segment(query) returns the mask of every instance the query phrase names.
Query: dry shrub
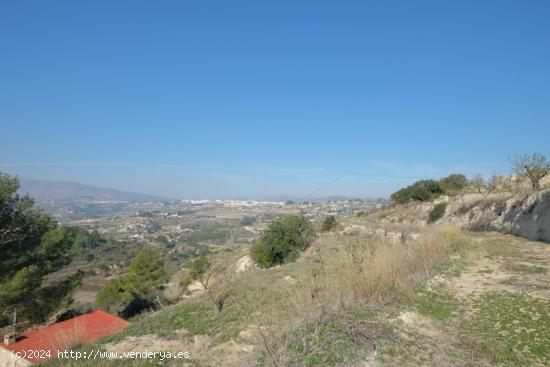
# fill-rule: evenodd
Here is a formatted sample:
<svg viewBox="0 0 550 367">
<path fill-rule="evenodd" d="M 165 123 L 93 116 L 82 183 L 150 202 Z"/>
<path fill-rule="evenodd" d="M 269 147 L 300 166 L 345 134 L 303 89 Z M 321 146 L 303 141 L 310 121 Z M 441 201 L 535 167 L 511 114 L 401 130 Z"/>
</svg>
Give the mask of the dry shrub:
<svg viewBox="0 0 550 367">
<path fill-rule="evenodd" d="M 350 306 L 384 305 L 400 297 L 407 297 L 414 293 L 414 289 L 433 276 L 444 263 L 448 261 L 451 253 L 464 242 L 459 229 L 452 226 L 430 226 L 423 231 L 421 242 L 412 241 L 398 242 L 361 236 L 341 236 L 337 245 L 332 248 L 322 248 L 317 243 L 314 247 L 313 266 L 303 267 L 305 273 L 297 283 L 289 289 L 290 295 L 289 300 L 290 308 L 287 313 L 294 315 L 294 321 L 298 324 L 314 322 L 324 313 L 330 310 L 344 309 Z"/>
<path fill-rule="evenodd" d="M 375 351 L 380 348 L 380 340 L 394 339 L 393 333 L 388 326 L 381 322 L 369 319 L 367 314 L 357 314 L 335 310 L 331 310 L 320 315 L 318 319 L 296 325 L 296 327 L 276 336 L 268 336 L 259 329 L 264 349 L 255 355 L 249 365 L 278 367 L 285 366 L 340 366 L 357 365 L 360 361 L 364 361 Z"/>
<path fill-rule="evenodd" d="M 376 303 L 385 303 L 399 296 L 410 294 L 413 289 L 426 280 L 434 275 L 436 269 L 448 259 L 450 252 L 460 244 L 460 233 L 457 228 L 448 226 L 440 226 L 427 229 L 422 241 L 399 243 L 361 238 L 349 238 L 345 244 L 337 250 L 335 258 L 327 272 L 326 282 L 327 299 L 337 300 L 342 306 L 351 305 L 357 306 Z"/>
<path fill-rule="evenodd" d="M 441 266 L 447 262 L 452 252 L 464 242 L 458 229 L 450 226 L 431 226 L 424 231 L 421 242 L 394 242 L 358 236 L 341 236 L 336 246 L 322 248 L 318 242 L 314 247 L 313 266 L 303 266 L 303 276 L 289 291 L 288 315 L 292 315 L 284 324 L 280 321 L 277 332 L 259 331 L 264 348 L 252 357 L 253 365 L 277 366 L 330 365 L 352 365 L 373 351 L 380 343 L 394 338 L 392 329 L 375 315 L 369 317 L 369 311 L 401 297 L 411 295 L 414 289 L 433 276 Z"/>
</svg>

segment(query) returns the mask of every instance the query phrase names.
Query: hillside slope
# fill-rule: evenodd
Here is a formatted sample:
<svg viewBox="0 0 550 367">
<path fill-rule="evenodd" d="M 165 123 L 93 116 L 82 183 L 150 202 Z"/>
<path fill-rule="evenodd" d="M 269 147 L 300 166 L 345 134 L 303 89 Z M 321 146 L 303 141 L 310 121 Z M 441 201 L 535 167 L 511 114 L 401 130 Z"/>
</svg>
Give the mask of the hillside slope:
<svg viewBox="0 0 550 367">
<path fill-rule="evenodd" d="M 375 228 L 388 226 L 401 229 L 406 233 L 428 225 L 430 212 L 438 205 L 443 205 L 442 217 L 437 219 L 436 223 L 457 225 L 465 230 L 480 231 L 492 231 L 519 236 L 530 240 L 550 242 L 550 179 L 543 180 L 543 190 L 534 192 L 523 182 L 518 182 L 514 176 L 504 176 L 500 178 L 503 184 L 492 192 L 476 192 L 470 187 L 452 195 L 443 195 L 432 201 L 419 201 L 402 204 L 389 205 L 380 212 L 369 213 L 360 224 L 370 228 Z"/>
<path fill-rule="evenodd" d="M 438 225 L 416 226 L 400 223 L 386 224 L 378 228 L 378 236 L 356 231 L 326 233 L 294 263 L 264 270 L 252 266 L 241 267 L 248 254 L 246 247 L 219 254 L 226 265 L 223 272 L 216 275 L 216 282 L 223 278 L 227 288 L 223 311 L 218 313 L 204 291 L 197 290 L 176 305 L 137 317 L 126 331 L 88 347 L 119 353 L 130 351 L 188 351 L 191 359 L 162 361 L 166 365 L 215 366 L 416 366 L 420 365 L 463 366 L 480 365 L 489 366 L 548 365 L 550 352 L 550 294 L 547 287 L 550 250 L 546 245 L 510 236 L 491 233 L 462 233 L 451 227 Z M 101 361 L 101 365 L 152 365 L 152 360 Z M 418 235 L 395 240 L 389 233 L 398 233 L 407 225 Z M 341 227 L 359 226 L 355 217 L 341 220 Z M 71 365 L 70 361 L 56 360 L 50 365 Z M 98 361 L 86 361 L 79 365 L 96 366 Z M 383 211 L 372 215 L 388 218 Z"/>
</svg>

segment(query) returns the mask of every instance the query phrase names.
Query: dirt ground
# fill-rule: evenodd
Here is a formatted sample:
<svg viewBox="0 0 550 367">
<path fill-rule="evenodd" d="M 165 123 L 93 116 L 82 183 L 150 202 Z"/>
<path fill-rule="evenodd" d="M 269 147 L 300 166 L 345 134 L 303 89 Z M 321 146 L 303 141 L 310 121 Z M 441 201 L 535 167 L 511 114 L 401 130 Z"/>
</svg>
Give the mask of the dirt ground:
<svg viewBox="0 0 550 367">
<path fill-rule="evenodd" d="M 458 276 L 436 276 L 418 303 L 399 314 L 396 320 L 404 341 L 388 352 L 391 356 L 378 365 L 427 365 L 450 366 L 507 366 L 526 365 L 541 366 L 550 365 L 547 354 L 550 350 L 548 327 L 550 323 L 550 245 L 526 240 L 512 236 L 490 233 L 473 235 L 475 251 L 467 255 L 466 264 Z"/>
</svg>

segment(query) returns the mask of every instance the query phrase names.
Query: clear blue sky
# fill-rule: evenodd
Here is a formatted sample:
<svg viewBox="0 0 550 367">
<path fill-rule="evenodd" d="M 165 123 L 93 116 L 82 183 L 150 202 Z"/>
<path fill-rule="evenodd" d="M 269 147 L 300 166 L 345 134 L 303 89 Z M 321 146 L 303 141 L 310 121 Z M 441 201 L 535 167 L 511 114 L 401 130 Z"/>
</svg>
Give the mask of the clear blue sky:
<svg viewBox="0 0 550 367">
<path fill-rule="evenodd" d="M 0 3 L 0 170 L 28 177 L 71 181 L 177 197 L 261 197 L 283 194 L 304 195 L 348 169 L 389 175 L 433 177 L 456 171 L 472 174 L 508 171 L 507 157 L 522 152 L 550 152 L 550 1 L 218 1 L 34 1 L 4 1 Z M 413 180 L 349 175 L 317 195 L 339 194 L 365 196 L 385 195 Z"/>
</svg>

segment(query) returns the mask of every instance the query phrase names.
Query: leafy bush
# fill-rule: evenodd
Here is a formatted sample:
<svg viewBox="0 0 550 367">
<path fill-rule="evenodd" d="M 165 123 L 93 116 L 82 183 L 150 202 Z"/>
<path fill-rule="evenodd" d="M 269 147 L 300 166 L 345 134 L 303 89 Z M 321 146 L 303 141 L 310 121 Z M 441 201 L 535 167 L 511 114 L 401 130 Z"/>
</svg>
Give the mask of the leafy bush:
<svg viewBox="0 0 550 367">
<path fill-rule="evenodd" d="M 444 189 L 442 185 L 439 181 L 433 180 L 420 180 L 392 194 L 391 197 L 392 201 L 396 202 L 401 204 L 406 203 L 412 200 L 425 201 L 431 200 L 436 198 L 440 195 L 444 193 Z"/>
<path fill-rule="evenodd" d="M 71 235 L 74 239 L 72 247 L 72 257 L 78 259 L 83 260 L 87 260 L 92 252 L 97 252 L 100 247 L 104 247 L 108 240 L 103 239 L 97 230 L 90 232 L 82 228 L 74 226 L 75 227 L 68 227 L 72 234 Z"/>
<path fill-rule="evenodd" d="M 337 223 L 336 220 L 335 216 L 331 215 L 330 215 L 325 218 L 322 226 L 322 230 L 325 231 L 330 231 L 334 228 L 335 228 Z"/>
<path fill-rule="evenodd" d="M 454 194 L 466 188 L 470 184 L 466 176 L 459 174 L 452 174 L 440 180 L 422 180 L 418 181 L 413 184 L 399 190 L 391 195 L 392 201 L 399 204 L 403 204 L 413 200 L 422 201 L 429 201 L 437 198 L 442 194 Z"/>
<path fill-rule="evenodd" d="M 168 246 L 170 243 L 167 237 L 163 235 L 160 235 L 154 240 L 158 243 L 163 245 Z"/>
<path fill-rule="evenodd" d="M 306 249 L 312 242 L 315 238 L 316 234 L 312 224 L 303 215 L 288 215 L 271 223 L 258 242 L 251 248 L 251 255 L 254 261 L 262 268 L 268 268 L 276 265 L 294 261 L 299 257 L 300 252 Z"/>
<path fill-rule="evenodd" d="M 208 288 L 208 285 L 204 278 L 205 275 L 211 267 L 211 263 L 208 257 L 204 256 L 200 256 L 192 261 L 189 266 L 190 271 L 188 276 L 192 280 L 198 280 L 204 288 Z"/>
<path fill-rule="evenodd" d="M 248 226 L 253 224 L 256 222 L 256 218 L 254 217 L 246 216 L 241 219 L 240 224 L 242 226 Z"/>
<path fill-rule="evenodd" d="M 436 204 L 429 214 L 429 223 L 432 223 L 443 217 L 445 213 L 447 204 L 445 203 L 438 203 L 440 204 Z"/>
<path fill-rule="evenodd" d="M 440 180 L 443 189 L 447 193 L 455 193 L 467 187 L 469 183 L 465 175 L 461 174 L 452 174 Z"/>
</svg>

